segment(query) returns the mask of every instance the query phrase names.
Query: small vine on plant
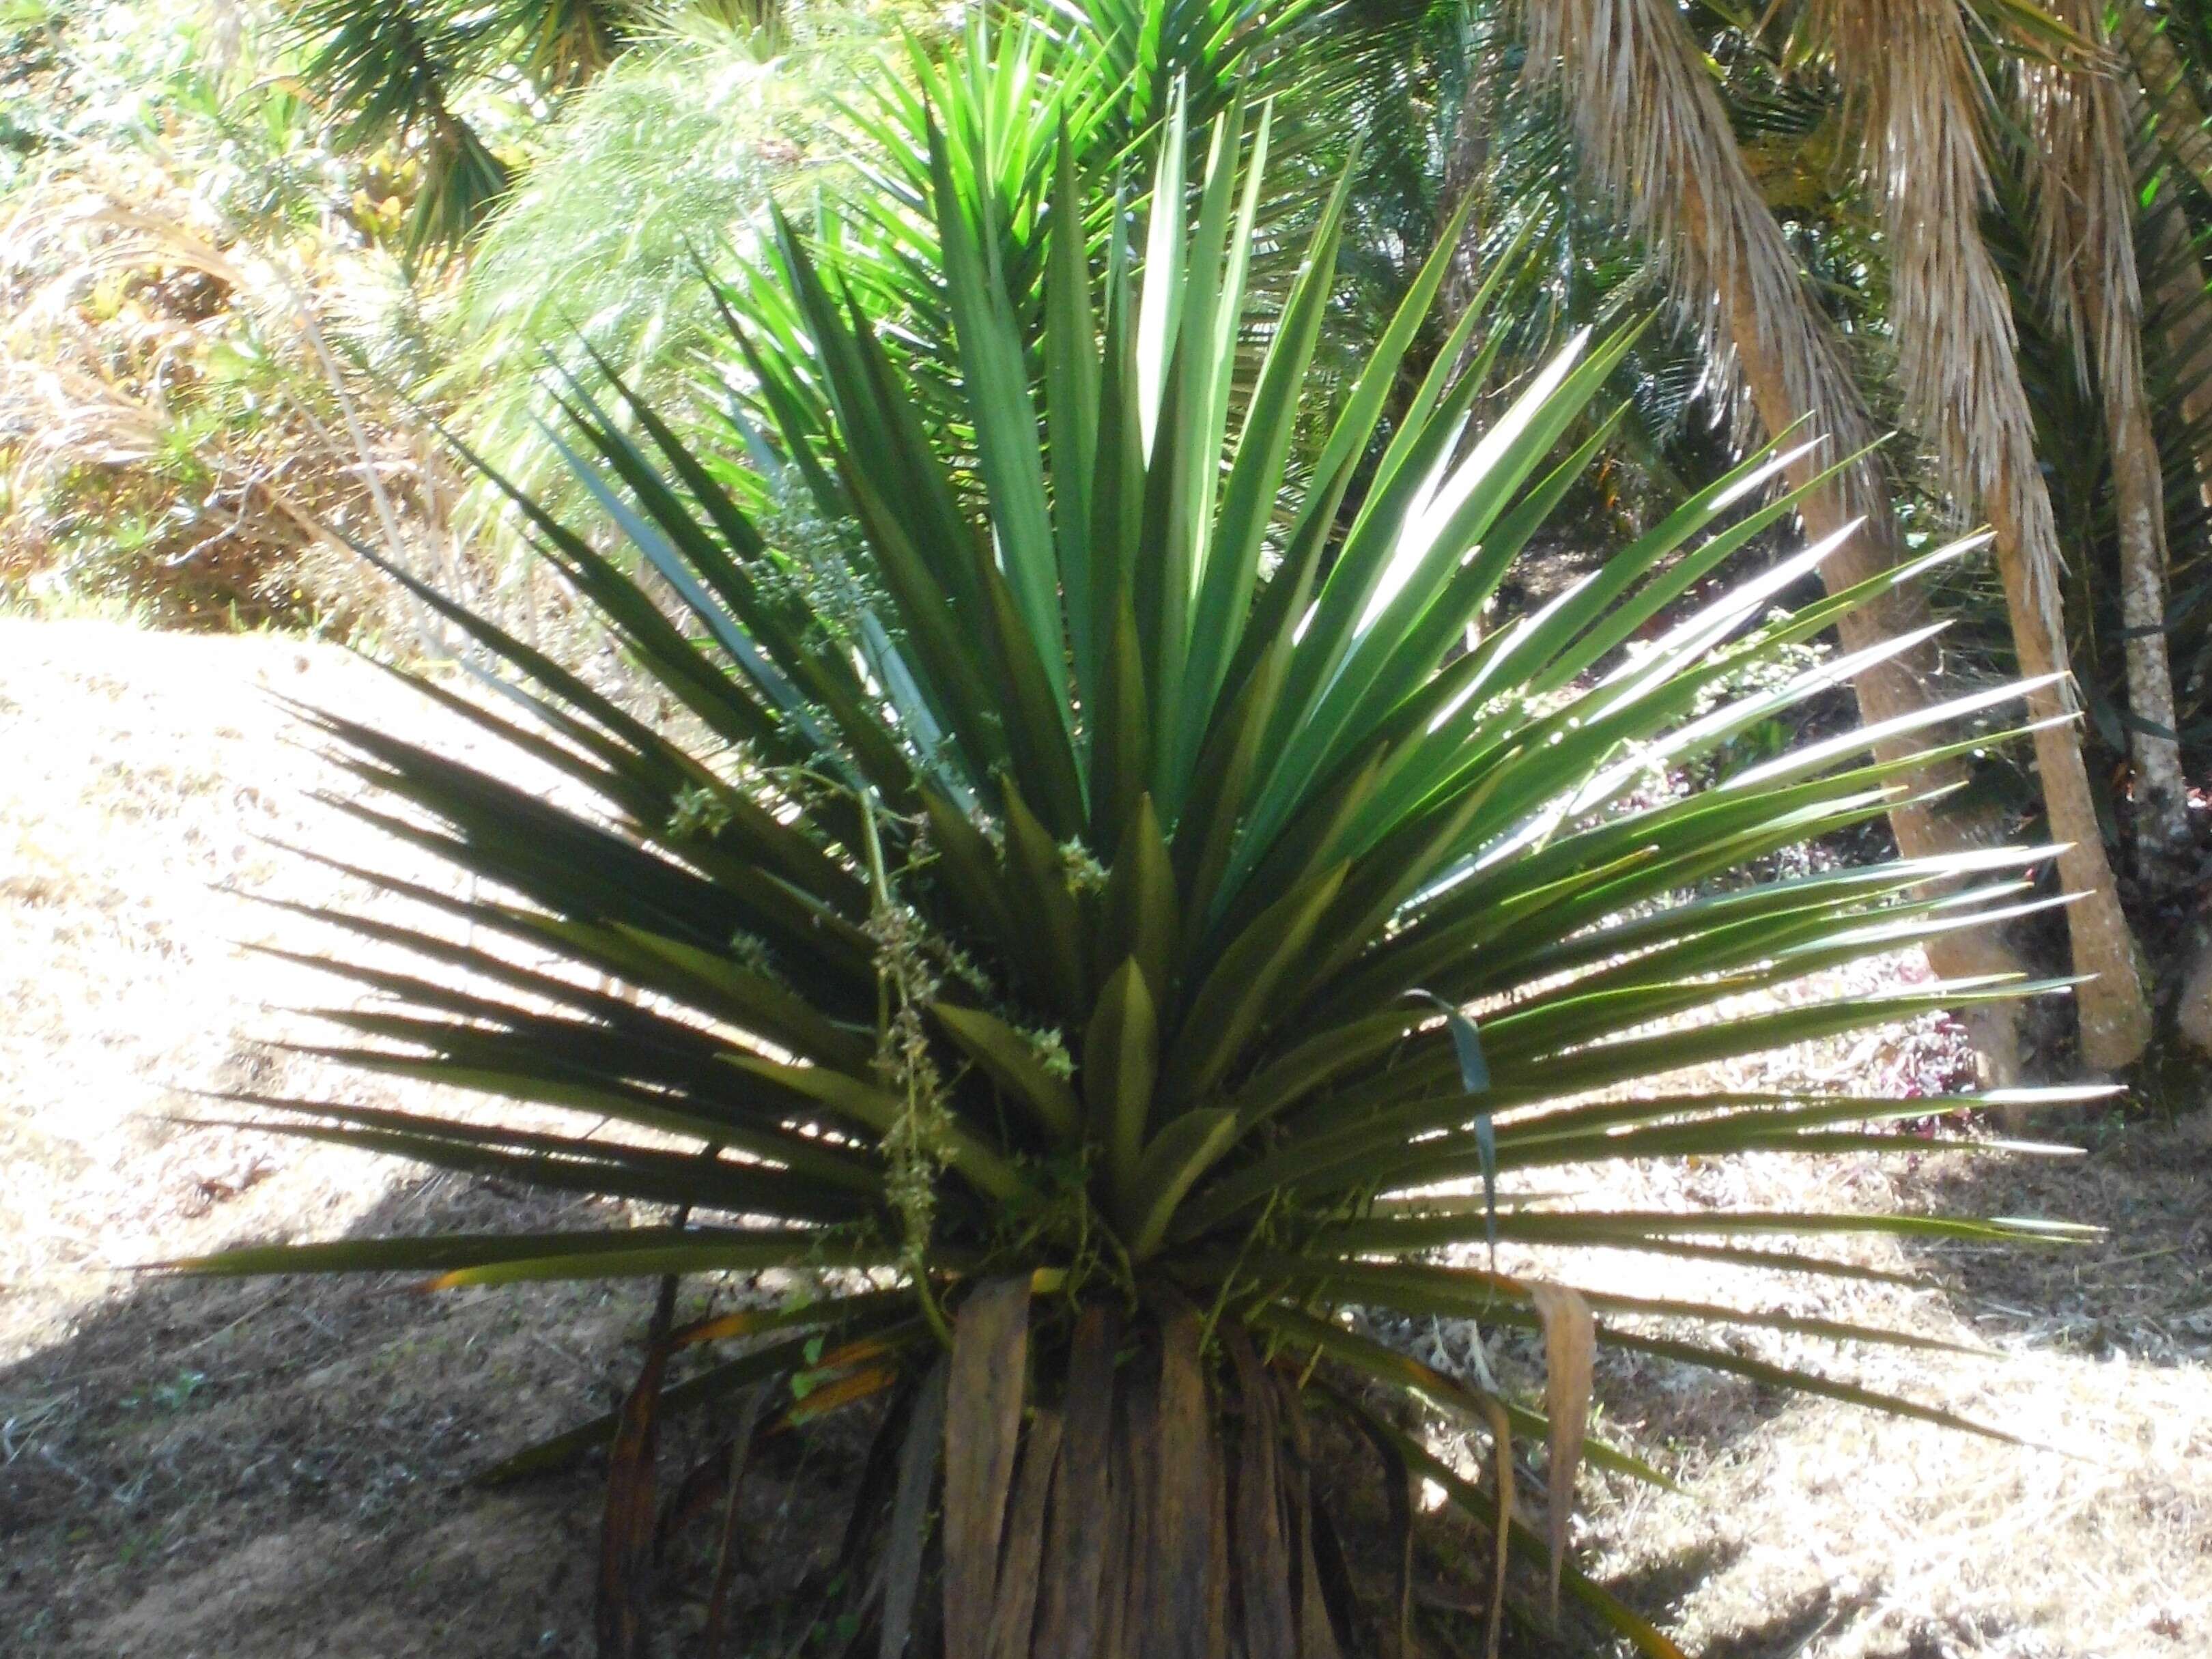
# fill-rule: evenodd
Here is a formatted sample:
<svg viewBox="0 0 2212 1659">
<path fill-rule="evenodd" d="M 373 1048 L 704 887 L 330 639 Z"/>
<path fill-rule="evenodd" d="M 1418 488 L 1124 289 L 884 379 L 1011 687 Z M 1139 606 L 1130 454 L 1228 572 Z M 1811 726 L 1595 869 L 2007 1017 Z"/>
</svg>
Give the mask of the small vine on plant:
<svg viewBox="0 0 2212 1659">
<path fill-rule="evenodd" d="M 867 931 L 876 945 L 878 1019 L 877 1074 L 902 1105 L 882 1144 L 890 1168 L 887 1193 L 902 1222 L 902 1258 L 932 1326 L 949 1346 L 950 1333 L 929 1290 L 927 1251 L 934 1224 L 937 1185 L 951 1126 L 944 1079 L 931 1052 L 922 1013 L 942 984 L 925 924 L 892 893 L 883 855 L 875 803 L 864 793 L 860 797 L 870 877 L 875 901 Z"/>
</svg>

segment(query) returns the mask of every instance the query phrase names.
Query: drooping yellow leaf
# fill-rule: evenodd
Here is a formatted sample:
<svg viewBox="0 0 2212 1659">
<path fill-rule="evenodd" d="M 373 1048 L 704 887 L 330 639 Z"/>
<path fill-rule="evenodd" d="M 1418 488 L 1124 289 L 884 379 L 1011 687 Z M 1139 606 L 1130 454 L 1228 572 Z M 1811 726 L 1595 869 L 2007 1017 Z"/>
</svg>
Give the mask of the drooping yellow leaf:
<svg viewBox="0 0 2212 1659">
<path fill-rule="evenodd" d="M 1492 1438 L 1492 1462 L 1498 1492 L 1498 1510 L 1495 1526 L 1495 1554 L 1486 1634 L 1486 1659 L 1498 1659 L 1502 1635 L 1514 1504 L 1515 1475 L 1512 1461 L 1510 1420 L 1502 1403 L 1486 1395 L 1480 1397 L 1481 1408 L 1489 1422 Z"/>
<path fill-rule="evenodd" d="M 1577 1473 L 1592 1401 L 1595 1329 L 1591 1310 L 1579 1292 L 1564 1286 L 1539 1283 L 1531 1287 L 1533 1302 L 1545 1328 L 1547 1359 L 1546 1407 L 1549 1425 L 1547 1454 L 1547 1540 L 1550 1555 L 1550 1610 L 1556 1620 Z"/>
</svg>

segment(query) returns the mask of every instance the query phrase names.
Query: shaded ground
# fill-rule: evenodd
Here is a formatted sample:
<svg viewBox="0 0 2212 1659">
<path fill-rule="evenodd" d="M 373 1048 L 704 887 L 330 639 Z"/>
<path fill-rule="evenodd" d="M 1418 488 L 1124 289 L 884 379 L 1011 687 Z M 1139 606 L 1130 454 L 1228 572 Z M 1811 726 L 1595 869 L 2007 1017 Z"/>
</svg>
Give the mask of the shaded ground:
<svg viewBox="0 0 2212 1659">
<path fill-rule="evenodd" d="M 542 1288 L 423 1298 L 377 1282 L 185 1284 L 117 1274 L 116 1267 L 244 1238 L 556 1220 L 547 1202 L 325 1150 L 167 1121 L 212 1109 L 188 1090 L 337 1091 L 320 1063 L 256 1043 L 306 1030 L 280 1008 L 315 1000 L 313 977 L 240 944 L 313 938 L 294 919 L 238 895 L 361 902 L 368 890 L 266 844 L 307 843 L 344 860 L 390 863 L 385 846 L 306 798 L 343 782 L 295 744 L 272 694 L 302 697 L 467 750 L 468 734 L 375 671 L 327 648 L 275 639 L 152 636 L 99 623 L 0 622 L 0 1654 L 77 1656 L 489 1656 L 587 1653 L 598 1481 L 591 1471 L 500 1493 L 459 1484 L 498 1452 L 605 1406 L 633 1371 L 646 1310 L 639 1292 Z M 1589 1203 L 1934 1207 L 2075 1216 L 2112 1227 L 2107 1243 L 2060 1253 L 1982 1255 L 1864 1246 L 1863 1259 L 1926 1271 L 1933 1289 L 1863 1285 L 1801 1293 L 1796 1311 L 1875 1320 L 1999 1350 L 1997 1358 L 1852 1352 L 1832 1367 L 2061 1449 L 2030 1451 L 1639 1359 L 1607 1358 L 1606 1427 L 1676 1474 L 1686 1497 L 1589 1487 L 1577 1550 L 1635 1602 L 1665 1609 L 1690 1649 L 1733 1659 L 2123 1658 L 2202 1653 L 2212 1610 L 2212 1142 L 2200 1128 L 2100 1135 L 2087 1158 L 1881 1165 L 1868 1157 L 1654 1165 L 1580 1198 Z M 853 1449 L 831 1443 L 791 1454 L 811 1462 L 760 1483 L 744 1516 L 752 1566 L 787 1585 L 826 1527 Z M 1954 1039 L 1930 1024 L 1904 1036 L 1799 1052 L 1765 1071 L 1885 1089 L 1955 1065 Z M 1595 1257 L 1571 1273 L 1583 1282 L 1723 1300 L 1744 1290 L 1723 1270 Z M 1462 1325 L 1403 1334 L 1455 1367 L 1480 1334 Z M 1744 1350 L 1784 1360 L 1835 1360 L 1816 1344 L 1761 1336 Z M 1527 1355 L 1492 1336 L 1491 1363 L 1524 1376 Z M 758 1628 L 753 1650 L 784 1653 L 800 1632 Z M 349 1079 L 351 1098 L 400 1097 Z"/>
</svg>

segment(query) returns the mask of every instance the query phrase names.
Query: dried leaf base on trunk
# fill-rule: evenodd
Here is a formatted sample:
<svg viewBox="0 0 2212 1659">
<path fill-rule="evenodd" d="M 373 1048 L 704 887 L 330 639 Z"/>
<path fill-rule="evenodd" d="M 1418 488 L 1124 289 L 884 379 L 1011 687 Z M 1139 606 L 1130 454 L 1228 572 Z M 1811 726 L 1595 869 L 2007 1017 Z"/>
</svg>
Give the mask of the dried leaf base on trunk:
<svg viewBox="0 0 2212 1659">
<path fill-rule="evenodd" d="M 953 1350 L 911 1402 L 886 1413 L 875 1462 L 896 1463 L 895 1489 L 864 1480 L 854 1532 L 871 1559 L 848 1563 L 848 1653 L 1035 1659 L 1333 1659 L 1366 1650 L 1354 1635 L 1366 1623 L 1310 1469 L 1312 1437 L 1292 1361 L 1266 1362 L 1243 1331 L 1205 1333 L 1201 1314 L 1170 1291 L 1163 1311 L 1093 1304 L 1070 1318 L 1065 1306 L 1045 1312 L 1032 1352 L 1024 1280 L 981 1286 L 961 1311 Z"/>
<path fill-rule="evenodd" d="M 1072 1339 L 1024 1364 L 1024 1332 L 1005 1317 L 1012 1306 L 987 1287 L 972 1298 L 951 1358 L 884 1408 L 856 1494 L 845 1544 L 812 1627 L 843 1632 L 843 1653 L 1122 1657 L 1173 1655 L 1328 1659 L 1371 1650 L 1354 1632 L 1395 1627 L 1401 1608 L 1360 1607 L 1312 1471 L 1312 1434 L 1292 1363 L 1265 1364 L 1241 1330 L 1214 1345 L 1212 1364 L 1200 1357 L 1200 1318 L 1186 1305 L 1164 1321 L 1094 1305 L 1073 1320 Z M 715 1447 L 656 1514 L 651 1460 L 663 1358 L 653 1358 L 625 1403 L 614 1445 L 598 1606 L 599 1651 L 608 1659 L 633 1659 L 653 1649 L 655 1571 L 673 1535 L 688 1525 L 714 1520 L 720 1533 L 702 1655 L 741 1651 L 726 1601 L 738 1486 L 754 1451 L 766 1388 L 754 1392 L 737 1437 Z M 1401 1496 L 1407 1468 L 1394 1452 L 1391 1463 Z M 972 1387 L 985 1375 L 1014 1387 Z"/>
<path fill-rule="evenodd" d="M 1561 1565 L 1582 1439 L 1554 1440 L 1548 1537 L 1517 1518 L 1511 1416 L 1504 1406 L 1327 1322 L 1268 1316 L 1255 1326 L 1225 1308 L 1205 1312 L 1169 1279 L 1099 1300 L 1036 1294 L 1030 1279 L 1014 1275 L 976 1284 L 952 1316 L 951 1349 L 902 1384 L 867 1364 L 883 1342 L 851 1344 L 823 1357 L 830 1369 L 862 1368 L 772 1418 L 763 1406 L 790 1394 L 787 1377 L 750 1389 L 734 1436 L 716 1444 L 656 1510 L 654 1459 L 669 1346 L 657 1344 L 614 1422 L 598 1606 L 600 1659 L 639 1659 L 664 1650 L 671 1547 L 691 1532 L 714 1565 L 702 1638 L 682 1650 L 715 1659 L 743 1651 L 748 1614 L 732 1612 L 731 1571 L 745 1548 L 735 1521 L 748 1468 L 770 1437 L 855 1399 L 884 1400 L 834 1564 L 822 1563 L 798 1616 L 818 1650 L 854 1656 L 1018 1659 L 1345 1659 L 1416 1651 L 1495 1655 L 1505 1626 L 1556 1632 L 1560 1583 L 1599 1624 L 1662 1659 L 1674 1650 L 1657 1631 L 1571 1569 L 1554 1579 L 1549 1610 L 1539 1595 L 1514 1593 L 1507 1540 Z M 1554 1422 L 1578 1424 L 1586 1412 L 1595 1327 L 1579 1295 L 1538 1286 L 1549 1359 L 1546 1407 Z M 1486 1443 L 1484 1473 L 1471 1480 L 1443 1463 L 1409 1431 L 1411 1401 L 1364 1385 L 1364 1382 L 1421 1385 Z M 1450 1583 L 1415 1584 L 1416 1488 L 1437 1483 L 1460 1512 Z M 1447 1621 L 1415 1641 L 1416 1609 Z M 1358 1364 L 1322 1363 L 1339 1341 Z"/>
</svg>

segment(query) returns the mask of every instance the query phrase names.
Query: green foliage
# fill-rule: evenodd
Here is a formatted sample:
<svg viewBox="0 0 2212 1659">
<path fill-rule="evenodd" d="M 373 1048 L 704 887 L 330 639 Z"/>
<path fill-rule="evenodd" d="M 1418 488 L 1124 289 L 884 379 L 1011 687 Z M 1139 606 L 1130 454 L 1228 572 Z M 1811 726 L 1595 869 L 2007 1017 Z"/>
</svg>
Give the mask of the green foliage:
<svg viewBox="0 0 2212 1659">
<path fill-rule="evenodd" d="M 1042 323 L 1037 222 L 1019 204 L 1037 185 L 1042 156 L 1065 126 L 1091 216 L 1103 222 L 1127 155 L 1158 124 L 1174 85 L 1189 87 L 1190 120 L 1208 120 L 1237 86 L 1250 106 L 1273 100 L 1278 164 L 1255 252 L 1255 307 L 1263 319 L 1295 271 L 1296 222 L 1311 215 L 1378 107 L 1375 95 L 1419 12 L 1381 0 L 1329 4 L 1217 0 L 1121 0 L 1075 9 L 1022 0 L 968 15 L 963 52 L 946 60 L 943 16 L 915 8 L 793 8 L 766 27 L 719 21 L 708 9 L 674 9 L 607 71 L 569 97 L 529 141 L 533 160 L 479 240 L 441 328 L 453 359 L 439 382 L 457 394 L 456 424 L 508 480 L 571 514 L 590 509 L 542 430 L 544 401 L 513 366 L 549 356 L 572 374 L 602 356 L 649 399 L 669 405 L 706 370 L 719 400 L 755 393 L 751 370 L 714 320 L 714 294 L 696 280 L 704 264 L 736 303 L 787 347 L 797 327 L 762 204 L 773 198 L 811 232 L 817 257 L 885 321 L 887 346 L 933 388 L 932 408 L 946 408 L 952 324 L 939 285 L 925 108 L 935 110 L 957 189 L 999 228 L 1000 260 L 1018 296 L 1021 334 L 1033 350 Z M 1302 421 L 1322 422 L 1344 362 L 1324 349 Z M 1002 58 L 1022 71 L 989 76 L 958 67 Z"/>
<path fill-rule="evenodd" d="M 546 407 L 535 372 L 549 356 L 570 371 L 585 370 L 593 352 L 617 364 L 642 392 L 673 402 L 696 374 L 698 356 L 721 338 L 710 293 L 698 279 L 699 264 L 750 244 L 749 218 L 770 195 L 822 189 L 844 170 L 847 145 L 833 104 L 897 38 L 895 17 L 836 7 L 796 11 L 769 29 L 721 21 L 698 9 L 672 20 L 568 98 L 532 139 L 534 158 L 484 229 L 439 316 L 438 337 L 447 357 L 434 381 L 472 445 L 510 479 L 562 506 L 585 506 L 539 425 Z"/>
<path fill-rule="evenodd" d="M 737 325 L 775 427 L 744 433 L 766 495 L 807 501 L 824 533 L 785 545 L 623 381 L 568 381 L 562 449 L 665 599 L 519 492 L 533 540 L 700 737 L 682 744 L 428 586 L 410 587 L 505 666 L 528 726 L 434 689 L 454 709 L 558 768 L 592 805 L 577 811 L 334 713 L 319 722 L 387 804 L 350 809 L 483 880 L 470 899 L 384 884 L 472 930 L 471 944 L 379 914 L 326 918 L 433 965 L 422 976 L 340 960 L 380 1001 L 330 1012 L 356 1064 L 611 1121 L 629 1133 L 270 1100 L 300 1133 L 527 1183 L 678 1207 L 675 1223 L 623 1231 L 364 1240 L 235 1251 L 188 1265 L 206 1273 L 411 1269 L 447 1285 L 796 1267 L 878 1268 L 896 1280 L 669 1337 L 672 1348 L 802 1326 L 843 1345 L 828 1354 L 787 1334 L 670 1388 L 663 1411 L 805 1373 L 786 1422 L 889 1390 L 888 1435 L 908 1434 L 883 1568 L 908 1613 L 940 1444 L 949 1651 L 978 1550 L 993 1560 L 1018 1454 L 1052 1468 L 1044 1413 L 1023 1433 L 1024 1393 L 1065 1414 L 1072 1470 L 1098 1449 L 1116 1396 L 1157 1428 L 1127 1431 L 1164 1485 L 1127 1546 L 1164 1575 L 1146 1627 L 1168 1629 L 1206 1558 L 1175 1518 L 1200 1513 L 1233 1407 L 1249 1480 L 1289 1480 L 1307 1405 L 1345 1415 L 1400 1473 L 1430 1466 L 1352 1384 L 1425 1400 L 1492 1437 L 1490 1477 L 1434 1476 L 1516 1559 L 1559 1582 L 1576 1461 L 1651 1474 L 1582 1426 L 1590 1340 L 1949 1423 L 1945 1413 L 1699 1341 L 1638 1335 L 1615 1319 L 1647 1312 L 1881 1341 L 1882 1331 L 1601 1294 L 1468 1265 L 1457 1247 L 1682 1252 L 1815 1274 L 1832 1266 L 1783 1237 L 1850 1231 L 1996 1242 L 2069 1237 L 2060 1225 L 1917 1216 L 1554 1210 L 1505 1177 L 1649 1157 L 1946 1146 L 1877 1127 L 1968 1103 L 1702 1091 L 1692 1068 L 1777 1045 L 2039 988 L 1986 982 L 1761 1004 L 1753 994 L 2020 908 L 2026 852 L 1796 877 L 1681 898 L 1711 877 L 1881 813 L 1912 781 L 1852 732 L 1653 805 L 1639 783 L 1735 742 L 1906 641 L 1791 671 L 1801 645 L 1916 568 L 1785 616 L 1769 606 L 1824 549 L 1697 603 L 1685 595 L 1796 500 L 1729 509 L 1771 467 L 1757 459 L 1694 496 L 1558 600 L 1468 646 L 1468 629 L 1590 455 L 1558 453 L 1636 337 L 1576 340 L 1475 430 L 1488 295 L 1465 312 L 1386 433 L 1377 426 L 1450 258 L 1432 256 L 1345 395 L 1318 453 L 1292 476 L 1297 409 L 1334 286 L 1348 207 L 1341 183 L 1319 215 L 1232 414 L 1272 123 L 1234 97 L 1208 132 L 1174 103 L 1128 208 L 1094 215 L 1075 148 L 1043 131 L 1010 196 L 968 187 L 952 138 L 923 122 L 949 356 L 909 375 L 830 258 L 778 222 L 785 307 Z M 1546 1328 L 1553 1376 L 1541 1411 L 1392 1354 L 1335 1318 L 1349 1304 Z M 1258 1619 L 1293 1572 L 1270 1503 L 1238 1520 L 1242 1616 Z M 1550 1439 L 1555 1494 L 1545 1536 L 1515 1518 L 1511 1441 Z M 1570 1568 L 1567 1591 L 1648 1653 L 1671 1646 Z M 610 1440 L 608 1419 L 524 1455 L 526 1468 Z M 1021 52 L 944 74 L 1018 75 Z"/>
<path fill-rule="evenodd" d="M 1295 270 L 1295 222 L 1316 210 L 1364 126 L 1368 80 L 1403 31 L 1364 19 L 1361 7 L 1297 0 L 1122 0 L 1069 9 L 1028 0 L 996 15 L 970 14 L 958 52 L 934 54 L 920 41 L 874 71 L 842 103 L 849 166 L 809 200 L 787 204 L 808 228 L 830 284 L 852 293 L 887 325 L 886 346 L 928 393 L 927 421 L 951 414 L 959 357 L 933 200 L 940 189 L 956 198 L 1003 282 L 1015 338 L 1025 353 L 1039 349 L 1047 302 L 1042 205 L 1047 170 L 1064 151 L 1095 240 L 1122 192 L 1142 188 L 1140 148 L 1156 138 L 1182 88 L 1181 119 L 1194 131 L 1238 100 L 1248 109 L 1268 105 L 1279 164 L 1254 216 L 1259 296 L 1270 310 Z M 805 321 L 793 307 L 792 278 L 764 225 L 758 245 L 738 248 L 726 296 L 790 356 Z M 796 376 L 781 388 L 820 421 L 828 414 L 810 377 Z M 750 392 L 759 371 L 742 359 L 729 364 L 728 380 Z"/>
<path fill-rule="evenodd" d="M 365 0 L 306 0 L 293 14 L 293 27 L 309 52 L 302 73 L 338 120 L 348 144 L 366 148 L 388 141 L 414 150 L 423 169 L 406 239 L 410 254 L 453 247 L 476 228 L 511 182 L 511 172 L 459 106 L 471 90 L 516 82 L 541 96 L 594 75 L 628 42 L 636 9 L 621 0 L 497 0 L 490 6 L 464 0 L 400 6 Z"/>
<path fill-rule="evenodd" d="M 1607 327 L 1660 302 L 1662 250 L 1642 247 L 1585 176 L 1554 97 L 1530 76 L 1516 0 L 1474 0 L 1470 4 L 1428 8 L 1408 21 L 1357 102 L 1368 141 L 1362 153 L 1343 262 L 1348 325 L 1336 331 L 1351 358 L 1387 321 L 1427 252 L 1456 213 L 1466 214 L 1456 290 L 1462 298 L 1469 270 L 1494 270 L 1509 257 L 1494 335 L 1503 381 L 1534 368 L 1583 327 Z M 1736 459 L 1727 398 L 1717 395 L 1692 330 L 1670 316 L 1639 337 L 1607 386 L 1606 408 L 1626 404 L 1602 453 L 1606 463 L 1586 472 L 1559 515 L 1586 544 L 1601 546 L 1617 526 L 1632 533 Z M 1715 64 L 1729 109 L 1755 126 L 1762 91 L 1726 60 Z"/>
</svg>

